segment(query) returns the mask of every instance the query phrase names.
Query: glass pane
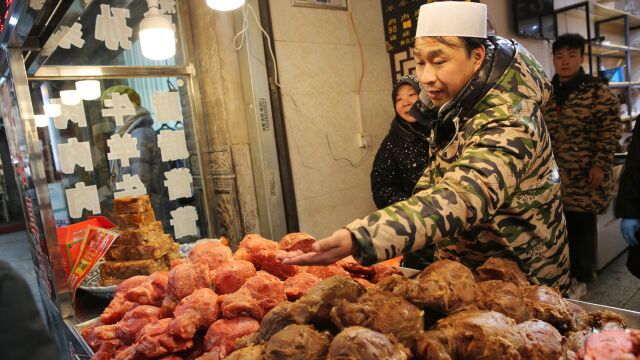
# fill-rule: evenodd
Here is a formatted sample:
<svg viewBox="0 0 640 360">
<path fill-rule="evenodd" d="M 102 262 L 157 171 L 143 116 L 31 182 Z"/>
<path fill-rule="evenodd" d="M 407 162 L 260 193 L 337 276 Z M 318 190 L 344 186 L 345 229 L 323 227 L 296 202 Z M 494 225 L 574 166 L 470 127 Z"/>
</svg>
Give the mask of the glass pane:
<svg viewBox="0 0 640 360">
<path fill-rule="evenodd" d="M 166 60 L 157 61 L 149 59 L 143 56 L 140 45 L 139 26 L 149 9 L 147 1 L 117 0 L 92 1 L 83 9 L 74 7 L 69 10 L 82 14 L 78 17 L 76 28 L 72 27 L 64 36 L 56 35 L 66 33 L 59 28 L 42 50 L 43 55 L 48 56 L 43 65 L 100 66 L 144 66 L 181 65 L 186 63 L 182 51 L 182 41 L 179 37 L 177 9 L 176 0 L 159 0 L 161 11 L 170 18 L 176 29 L 176 55 Z"/>
<path fill-rule="evenodd" d="M 61 115 L 57 116 L 45 104 L 61 104 L 60 98 L 77 87 L 74 81 L 32 81 L 30 85 L 35 114 L 42 115 L 46 112 L 52 117 L 39 117 L 39 137 L 42 142 L 45 166 L 57 227 L 84 220 L 97 212 L 113 220 L 113 200 L 122 190 L 134 195 L 141 189 L 150 196 L 157 220 L 162 221 L 166 233 L 172 234 L 181 242 L 187 242 L 206 235 L 205 215 L 203 211 L 204 198 L 198 164 L 192 114 L 188 93 L 187 79 L 183 77 L 161 78 L 137 78 L 101 80 L 92 100 L 76 99 L 78 105 L 70 105 L 73 96 L 64 98 L 69 103 L 60 105 Z M 180 217 L 188 228 L 196 226 L 196 233 L 190 236 L 180 236 L 181 231 L 170 220 Z M 88 98 L 93 88 L 75 93 Z M 66 193 L 70 188 L 74 195 L 81 204 L 74 204 L 74 199 Z M 91 204 L 91 196 L 97 193 L 99 204 Z M 198 215 L 195 225 L 189 219 L 189 214 Z M 87 198 L 77 198 L 85 193 Z M 96 211 L 90 211 L 93 205 Z"/>
</svg>

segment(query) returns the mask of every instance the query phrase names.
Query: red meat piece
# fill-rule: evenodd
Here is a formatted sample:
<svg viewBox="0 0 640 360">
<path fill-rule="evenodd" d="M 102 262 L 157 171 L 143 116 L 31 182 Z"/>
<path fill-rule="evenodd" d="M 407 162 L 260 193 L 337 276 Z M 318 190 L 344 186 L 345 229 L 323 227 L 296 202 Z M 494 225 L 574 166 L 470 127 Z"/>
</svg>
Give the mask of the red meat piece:
<svg viewBox="0 0 640 360">
<path fill-rule="evenodd" d="M 189 254 L 189 258 L 191 262 L 201 264 L 207 265 L 210 271 L 213 271 L 225 263 L 233 259 L 233 255 L 231 249 L 226 245 L 216 242 L 205 242 L 197 245 L 193 248 Z"/>
<path fill-rule="evenodd" d="M 306 273 L 312 274 L 321 279 L 325 279 L 336 275 L 340 275 L 350 277 L 350 274 L 337 264 L 333 263 L 325 266 L 310 266 L 303 268 Z"/>
<path fill-rule="evenodd" d="M 236 291 L 250 278 L 256 275 L 256 270 L 253 264 L 250 262 L 242 260 L 233 260 L 216 269 L 212 274 L 214 281 L 215 289 L 218 294 L 228 294 Z"/>
<path fill-rule="evenodd" d="M 259 329 L 260 325 L 258 321 L 252 318 L 246 317 L 238 317 L 240 318 L 228 319 L 222 319 L 217 321 L 210 326 L 205 336 L 204 341 L 205 350 L 209 352 L 214 349 L 219 349 L 219 353 L 221 353 L 225 356 L 235 350 L 235 345 L 237 340 L 246 336 L 256 333 Z"/>
<path fill-rule="evenodd" d="M 192 339 L 198 330 L 202 330 L 207 328 L 217 319 L 219 310 L 218 301 L 218 295 L 212 290 L 208 288 L 203 288 L 194 291 L 192 294 L 182 299 L 180 303 L 176 308 L 174 312 L 175 319 L 171 322 L 170 329 L 171 334 L 178 336 L 184 339 Z"/>
<path fill-rule="evenodd" d="M 195 264 L 191 262 L 185 262 L 171 269 L 168 276 L 168 282 L 167 293 L 162 305 L 162 312 L 164 316 L 169 317 L 173 316 L 173 311 L 181 299 L 193 293 L 196 289 L 209 288 L 211 283 L 209 276 L 209 271 L 207 266 L 202 264 Z"/>
<path fill-rule="evenodd" d="M 129 289 L 123 295 L 125 300 L 137 303 L 141 305 L 147 305 L 160 306 L 164 298 L 165 298 L 168 284 L 168 272 L 157 272 L 145 277 L 145 281 L 136 286 Z"/>
<path fill-rule="evenodd" d="M 153 323 L 147 325 L 139 331 L 134 346 L 136 352 L 144 356 L 154 358 L 189 349 L 193 347 L 193 340 L 180 338 L 171 334 L 169 328 L 173 319 L 169 318 L 165 318 Z"/>
<path fill-rule="evenodd" d="M 298 299 L 307 293 L 311 287 L 321 280 L 321 279 L 311 273 L 301 272 L 287 279 L 284 284 L 286 297 L 290 301 L 294 301 Z"/>
<path fill-rule="evenodd" d="M 151 305 L 141 305 L 126 313 L 122 319 L 116 324 L 116 333 L 119 339 L 125 344 L 130 345 L 135 339 L 137 333 L 145 326 L 150 323 L 157 321 L 161 318 L 161 312 L 159 308 Z"/>
<path fill-rule="evenodd" d="M 280 262 L 277 258 L 278 251 L 264 250 L 252 256 L 255 263 L 259 269 L 267 272 L 278 277 L 279 279 L 284 280 L 292 276 L 293 276 L 299 272 L 299 267 L 294 265 L 285 265 Z"/>
<path fill-rule="evenodd" d="M 263 318 L 264 313 L 262 308 L 257 300 L 255 299 L 250 290 L 242 287 L 241 289 L 231 294 L 224 295 L 220 296 L 220 307 L 222 314 L 222 316 L 229 319 L 239 317 L 252 317 L 259 320 Z"/>
<path fill-rule="evenodd" d="M 284 283 L 274 276 L 264 271 L 259 271 L 256 276 L 248 280 L 242 287 L 249 290 L 262 309 L 264 314 L 280 303 L 287 300 L 284 288 Z"/>
<path fill-rule="evenodd" d="M 298 232 L 288 234 L 283 237 L 278 244 L 280 250 L 289 252 L 294 251 L 301 251 L 305 253 L 312 251 L 312 245 L 317 241 L 314 237 L 306 233 Z"/>
</svg>

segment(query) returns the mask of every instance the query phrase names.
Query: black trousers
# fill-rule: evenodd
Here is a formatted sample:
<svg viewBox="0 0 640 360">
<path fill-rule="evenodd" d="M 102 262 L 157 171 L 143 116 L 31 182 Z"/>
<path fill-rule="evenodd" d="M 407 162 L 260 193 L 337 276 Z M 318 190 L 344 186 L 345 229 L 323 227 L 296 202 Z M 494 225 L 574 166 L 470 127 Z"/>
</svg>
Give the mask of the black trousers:
<svg viewBox="0 0 640 360">
<path fill-rule="evenodd" d="M 570 268 L 571 276 L 576 278 L 579 282 L 591 282 L 595 279 L 597 240 L 597 217 L 595 213 L 565 211 L 570 251 Z"/>
</svg>

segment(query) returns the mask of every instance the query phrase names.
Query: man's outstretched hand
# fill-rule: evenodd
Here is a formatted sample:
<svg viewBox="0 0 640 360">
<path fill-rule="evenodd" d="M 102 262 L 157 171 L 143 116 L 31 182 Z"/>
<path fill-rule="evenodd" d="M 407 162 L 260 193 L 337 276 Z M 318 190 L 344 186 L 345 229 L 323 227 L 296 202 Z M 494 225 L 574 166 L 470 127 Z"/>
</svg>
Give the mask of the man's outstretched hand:
<svg viewBox="0 0 640 360">
<path fill-rule="evenodd" d="M 335 232 L 329 237 L 316 241 L 312 246 L 312 251 L 305 253 L 301 250 L 278 254 L 278 258 L 284 265 L 301 265 L 305 266 L 320 265 L 328 265 L 353 254 L 354 247 L 350 231 L 345 229 L 340 229 Z"/>
</svg>

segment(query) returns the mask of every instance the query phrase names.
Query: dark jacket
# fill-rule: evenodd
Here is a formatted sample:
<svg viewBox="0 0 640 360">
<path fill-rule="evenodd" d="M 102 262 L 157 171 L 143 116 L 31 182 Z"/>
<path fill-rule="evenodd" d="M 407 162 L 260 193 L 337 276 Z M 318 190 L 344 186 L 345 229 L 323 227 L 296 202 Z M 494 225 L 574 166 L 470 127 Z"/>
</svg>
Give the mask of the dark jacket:
<svg viewBox="0 0 640 360">
<path fill-rule="evenodd" d="M 378 208 L 382 208 L 406 199 L 412 195 L 415 185 L 427 166 L 429 159 L 429 144 L 428 140 L 429 132 L 427 127 L 417 123 L 410 123 L 403 119 L 396 113 L 389 132 L 383 141 L 375 157 L 371 174 L 371 185 L 374 201 Z M 400 85 L 410 84 L 419 94 L 420 90 L 417 80 L 413 77 L 404 76 L 396 84 L 392 92 L 392 96 L 394 103 L 397 90 Z"/>
<path fill-rule="evenodd" d="M 115 185 L 117 181 L 121 181 L 124 174 L 137 175 L 145 186 L 149 195 L 157 219 L 164 223 L 168 221 L 169 217 L 168 212 L 168 197 L 165 191 L 164 182 L 164 172 L 169 170 L 167 165 L 162 162 L 160 149 L 158 143 L 157 135 L 153 127 L 154 122 L 148 110 L 142 107 L 137 107 L 135 115 L 125 118 L 124 125 L 116 130 L 119 135 L 128 134 L 137 139 L 137 147 L 140 152 L 140 156 L 135 158 L 130 158 L 130 167 L 122 167 L 120 161 L 110 161 L 112 191 L 117 192 Z"/>
<path fill-rule="evenodd" d="M 0 260 L 0 326 L 3 330 L 0 336 L 0 348 L 2 352 L 1 358 L 6 360 L 47 359 L 58 359 L 58 350 L 51 338 L 37 308 L 29 288 L 25 280 L 5 262 Z"/>
<path fill-rule="evenodd" d="M 634 128 L 631 142 L 628 147 L 628 153 L 625 162 L 624 169 L 621 176 L 618 193 L 615 204 L 615 215 L 619 218 L 631 218 L 640 219 L 640 126 L 638 123 L 639 117 Z"/>
</svg>

